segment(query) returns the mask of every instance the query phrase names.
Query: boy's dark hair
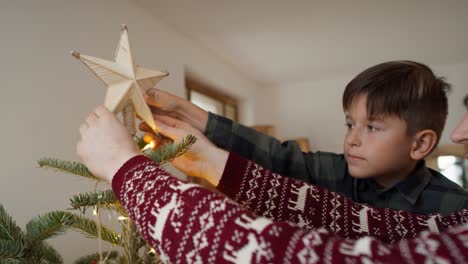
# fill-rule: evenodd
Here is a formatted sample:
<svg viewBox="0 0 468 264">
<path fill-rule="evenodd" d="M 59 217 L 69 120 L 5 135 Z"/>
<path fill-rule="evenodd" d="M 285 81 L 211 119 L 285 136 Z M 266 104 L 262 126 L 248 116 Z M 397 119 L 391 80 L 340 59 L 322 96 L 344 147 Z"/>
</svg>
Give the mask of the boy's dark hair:
<svg viewBox="0 0 468 264">
<path fill-rule="evenodd" d="M 430 68 L 423 64 L 411 61 L 390 61 L 370 67 L 359 74 L 347 85 L 343 95 L 343 108 L 346 113 L 356 99 L 362 95 L 367 95 L 367 114 L 369 120 L 375 120 L 386 115 L 395 115 L 404 120 L 407 125 L 407 134 L 412 135 L 424 129 L 430 129 L 436 132 L 439 141 L 446 119 L 448 112 L 447 94 L 451 88 L 450 84 L 446 83 L 442 77 L 436 77 Z"/>
</svg>

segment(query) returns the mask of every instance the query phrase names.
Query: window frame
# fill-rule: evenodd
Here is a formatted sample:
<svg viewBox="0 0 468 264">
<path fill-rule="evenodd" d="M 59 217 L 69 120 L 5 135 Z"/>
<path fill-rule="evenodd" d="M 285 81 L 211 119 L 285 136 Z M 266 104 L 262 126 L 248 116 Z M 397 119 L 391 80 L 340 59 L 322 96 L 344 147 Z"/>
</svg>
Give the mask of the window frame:
<svg viewBox="0 0 468 264">
<path fill-rule="evenodd" d="M 226 109 L 228 105 L 234 108 L 234 118 L 233 120 L 238 122 L 238 110 L 239 112 L 238 100 L 228 95 L 221 92 L 214 87 L 192 77 L 186 76 L 185 81 L 186 94 L 187 100 L 191 101 L 191 90 L 199 93 L 221 103 L 222 107 L 222 115 L 226 117 Z"/>
</svg>

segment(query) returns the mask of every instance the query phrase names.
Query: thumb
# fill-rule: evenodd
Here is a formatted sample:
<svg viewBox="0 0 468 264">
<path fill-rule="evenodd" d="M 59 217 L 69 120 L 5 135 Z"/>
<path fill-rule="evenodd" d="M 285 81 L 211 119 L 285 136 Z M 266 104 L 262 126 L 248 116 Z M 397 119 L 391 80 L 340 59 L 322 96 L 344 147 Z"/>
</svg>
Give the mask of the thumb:
<svg viewBox="0 0 468 264">
<path fill-rule="evenodd" d="M 157 107 L 161 105 L 159 102 L 161 98 L 160 97 L 160 92 L 158 89 L 154 88 L 149 88 L 144 95 L 145 100 L 148 105 Z"/>
</svg>

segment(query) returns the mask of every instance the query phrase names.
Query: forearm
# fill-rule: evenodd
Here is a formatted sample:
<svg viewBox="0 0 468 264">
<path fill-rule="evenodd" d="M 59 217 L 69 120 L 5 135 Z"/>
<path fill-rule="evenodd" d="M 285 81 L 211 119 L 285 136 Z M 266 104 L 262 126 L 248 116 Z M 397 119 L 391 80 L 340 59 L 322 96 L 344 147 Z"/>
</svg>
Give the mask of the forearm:
<svg viewBox="0 0 468 264">
<path fill-rule="evenodd" d="M 313 172 L 308 170 L 304 154 L 297 143 L 292 141 L 282 142 L 276 139 L 235 122 L 220 116 L 210 113 L 208 119 L 205 135 L 217 146 L 230 152 L 233 152 L 255 162 L 268 169 L 287 177 L 293 177 L 308 182 L 312 182 L 314 177 Z"/>
<path fill-rule="evenodd" d="M 445 217 L 438 215 L 415 215 L 407 212 L 388 209 L 375 208 L 355 202 L 338 194 L 319 187 L 278 175 L 246 159 L 231 153 L 227 162 L 224 173 L 217 188 L 243 206 L 258 214 L 277 221 L 290 221 L 309 229 L 324 227 L 332 231 L 339 236 L 349 238 L 357 238 L 367 235 L 371 235 L 383 241 L 393 243 L 405 239 L 412 238 L 424 230 L 431 230 L 437 232 L 444 230 L 449 227 L 466 222 L 468 218 L 468 210 L 451 214 Z"/>
<path fill-rule="evenodd" d="M 116 195 L 138 228 L 142 236 L 162 257 L 165 261 L 187 263 L 257 263 L 342 262 L 385 262 L 389 263 L 404 262 L 423 262 L 429 258 L 457 263 L 467 257 L 468 252 L 463 245 L 463 238 L 468 236 L 468 228 L 461 227 L 441 235 L 424 233 L 418 239 L 407 242 L 403 241 L 399 246 L 390 246 L 367 236 L 356 241 L 339 239 L 324 229 L 307 231 L 287 222 L 276 222 L 257 216 L 220 195 L 209 191 L 199 186 L 181 181 L 171 176 L 157 165 L 142 156 L 138 156 L 127 162 L 119 171 L 113 180 L 113 188 Z M 406 249 L 402 253 L 399 249 Z M 430 247 L 435 244 L 437 248 Z"/>
<path fill-rule="evenodd" d="M 202 132 L 205 131 L 208 121 L 208 112 L 199 107 L 192 103 L 186 100 L 180 99 L 178 103 L 179 108 L 177 112 L 184 117 L 180 119 L 188 123 L 193 127 Z"/>
</svg>

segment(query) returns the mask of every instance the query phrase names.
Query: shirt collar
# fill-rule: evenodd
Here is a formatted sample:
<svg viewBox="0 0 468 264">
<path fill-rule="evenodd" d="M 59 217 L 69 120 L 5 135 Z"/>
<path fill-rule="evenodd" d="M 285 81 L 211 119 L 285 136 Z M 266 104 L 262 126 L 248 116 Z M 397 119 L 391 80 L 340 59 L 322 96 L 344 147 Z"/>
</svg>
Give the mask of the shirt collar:
<svg viewBox="0 0 468 264">
<path fill-rule="evenodd" d="M 395 187 L 403 196 L 407 201 L 414 205 L 429 182 L 431 177 L 431 174 L 429 170 L 425 165 L 425 160 L 421 160 L 416 166 L 412 173 L 404 180 L 396 185 Z"/>
<path fill-rule="evenodd" d="M 402 181 L 395 185 L 390 187 L 384 188 L 376 183 L 374 180 L 365 180 L 366 184 L 378 194 L 383 194 L 388 191 L 395 189 L 412 205 L 414 205 L 424 189 L 430 181 L 431 174 L 429 170 L 425 165 L 425 161 L 423 160 L 416 165 L 416 167 L 408 177 Z"/>
</svg>

